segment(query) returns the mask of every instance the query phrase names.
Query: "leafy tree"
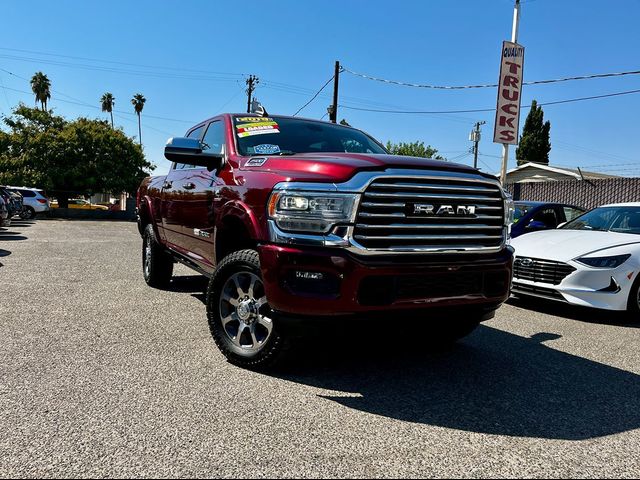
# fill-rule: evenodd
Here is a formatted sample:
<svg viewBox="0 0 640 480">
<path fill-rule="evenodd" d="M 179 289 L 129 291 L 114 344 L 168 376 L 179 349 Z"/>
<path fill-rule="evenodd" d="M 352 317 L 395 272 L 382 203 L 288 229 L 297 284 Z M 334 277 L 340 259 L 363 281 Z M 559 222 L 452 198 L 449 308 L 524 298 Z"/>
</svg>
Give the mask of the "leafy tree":
<svg viewBox="0 0 640 480">
<path fill-rule="evenodd" d="M 519 145 L 516 151 L 516 157 L 518 166 L 530 162 L 549 165 L 549 153 L 551 149 L 550 138 L 550 128 L 551 126 L 549 121 L 544 122 L 544 113 L 541 107 L 537 105 L 537 101 L 533 99 L 530 111 L 526 119 Z"/>
<path fill-rule="evenodd" d="M 115 98 L 111 93 L 107 92 L 101 98 L 101 108 L 103 112 L 108 112 L 110 115 L 112 128 L 114 127 L 113 116 L 113 107 L 115 104 Z"/>
<path fill-rule="evenodd" d="M 438 150 L 429 145 L 425 146 L 423 142 L 418 141 L 410 143 L 401 142 L 396 144 L 388 141 L 386 145 L 387 150 L 394 155 L 421 157 L 439 160 L 445 160 L 442 156 L 438 155 Z"/>
<path fill-rule="evenodd" d="M 39 71 L 34 74 L 30 82 L 32 90 L 35 96 L 36 104 L 40 101 L 43 111 L 47 109 L 47 105 L 48 101 L 51 97 L 51 90 L 50 92 L 51 83 L 47 76 L 43 73 Z"/>
<path fill-rule="evenodd" d="M 82 118 L 72 121 L 68 121 L 49 112 L 20 105 L 14 110 L 13 115 L 3 120 L 9 131 L 0 131 L 0 184 L 34 185 L 45 189 L 52 195 L 57 197 L 61 207 L 66 207 L 71 196 L 101 192 L 134 192 L 141 181 L 153 167 L 145 158 L 141 147 L 119 129 L 114 129 L 105 121 Z"/>
<path fill-rule="evenodd" d="M 141 134 L 141 115 L 146 99 L 143 95 L 138 93 L 139 94 L 135 94 L 131 100 L 131 102 L 138 117 L 139 129 L 139 139 L 140 145 L 142 145 Z"/>
</svg>

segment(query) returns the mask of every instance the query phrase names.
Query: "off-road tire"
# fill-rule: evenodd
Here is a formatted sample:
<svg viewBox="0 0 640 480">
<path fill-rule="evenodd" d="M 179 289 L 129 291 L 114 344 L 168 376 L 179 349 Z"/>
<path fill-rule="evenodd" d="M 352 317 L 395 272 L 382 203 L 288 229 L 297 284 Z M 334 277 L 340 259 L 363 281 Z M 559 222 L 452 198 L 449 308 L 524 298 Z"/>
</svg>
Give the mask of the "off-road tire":
<svg viewBox="0 0 640 480">
<path fill-rule="evenodd" d="M 157 240 L 152 225 L 148 224 L 145 228 L 143 237 L 142 256 L 143 275 L 146 283 L 153 288 L 166 288 L 170 283 L 173 273 L 173 259 L 171 256 Z"/>
<path fill-rule="evenodd" d="M 230 363 L 243 368 L 254 370 L 266 370 L 275 366 L 283 359 L 290 346 L 290 336 L 279 328 L 277 317 L 265 302 L 261 307 L 267 310 L 261 310 L 268 319 L 272 321 L 272 329 L 264 341 L 256 350 L 243 349 L 239 339 L 236 344 L 223 325 L 222 310 L 223 297 L 230 281 L 239 274 L 262 281 L 258 251 L 248 249 L 231 253 L 221 261 L 209 283 L 206 298 L 207 316 L 211 334 L 218 348 Z M 261 289 L 260 294 L 266 303 L 266 297 Z M 237 334 L 236 338 L 240 338 L 243 334 Z M 236 322 L 240 324 L 240 320 L 231 320 Z M 257 287 L 264 289 L 263 285 Z M 229 315 L 237 315 L 236 312 Z"/>
</svg>

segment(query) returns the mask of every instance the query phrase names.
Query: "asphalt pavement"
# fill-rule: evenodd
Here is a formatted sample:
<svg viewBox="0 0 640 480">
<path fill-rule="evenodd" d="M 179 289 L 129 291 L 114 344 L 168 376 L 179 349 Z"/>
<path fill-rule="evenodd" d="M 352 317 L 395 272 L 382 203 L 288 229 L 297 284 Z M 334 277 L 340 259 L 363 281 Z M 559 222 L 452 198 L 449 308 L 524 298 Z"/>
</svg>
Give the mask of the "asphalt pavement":
<svg viewBox="0 0 640 480">
<path fill-rule="evenodd" d="M 208 332 L 203 301 L 204 279 L 181 266 L 175 268 L 178 276 L 169 291 L 152 290 L 143 282 L 140 257 L 141 243 L 134 223 L 49 220 L 17 221 L 0 237 L 0 477 L 501 477 L 637 477 L 640 472 L 640 323 L 609 313 L 571 308 L 542 301 L 509 301 L 493 319 L 450 350 L 425 352 L 419 335 L 398 314 L 374 331 L 336 331 L 303 339 L 286 366 L 266 375 L 230 366 L 216 348 Z"/>
</svg>

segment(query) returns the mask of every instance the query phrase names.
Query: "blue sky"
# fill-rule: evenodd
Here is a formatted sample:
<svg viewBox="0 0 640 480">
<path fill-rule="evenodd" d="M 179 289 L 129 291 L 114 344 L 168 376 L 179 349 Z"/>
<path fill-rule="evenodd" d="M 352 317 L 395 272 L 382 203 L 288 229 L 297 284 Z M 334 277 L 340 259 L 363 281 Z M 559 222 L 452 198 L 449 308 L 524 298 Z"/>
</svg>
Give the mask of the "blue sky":
<svg viewBox="0 0 640 480">
<path fill-rule="evenodd" d="M 512 0 L 404 1 L 215 1 L 97 1 L 25 1 L 4 2 L 0 38 L 0 116 L 20 101 L 34 104 L 27 79 L 40 69 L 52 80 L 53 97 L 49 105 L 66 117 L 84 116 L 106 118 L 98 109 L 100 95 L 109 90 L 116 98 L 117 122 L 130 136 L 137 135 L 137 124 L 129 98 L 139 91 L 148 99 L 143 114 L 143 143 L 148 158 L 158 166 L 156 173 L 164 173 L 169 165 L 161 153 L 167 137 L 182 135 L 191 124 L 224 111 L 243 111 L 246 107 L 243 74 L 255 74 L 262 80 L 255 94 L 272 114 L 293 114 L 332 76 L 335 59 L 352 70 L 384 78 L 420 83 L 458 85 L 497 82 L 501 41 L 511 39 Z M 638 70 L 640 0 L 523 0 L 519 42 L 526 47 L 524 81 L 586 74 Z M 638 117 L 640 94 L 546 107 L 544 116 L 551 121 L 551 164 L 628 175 L 640 175 Z M 480 167 L 492 173 L 499 171 L 501 146 L 492 143 L 493 113 L 477 113 L 448 115 L 396 115 L 341 109 L 338 115 L 382 141 L 423 141 L 436 147 L 447 157 L 471 164 L 469 133 L 475 121 L 484 120 Z M 496 90 L 431 91 L 376 83 L 344 73 L 340 81 L 340 102 L 346 106 L 385 109 L 450 110 L 495 107 Z M 534 99 L 545 102 L 640 89 L 640 75 L 526 87 L 523 91 L 523 105 Z M 330 87 L 299 115 L 321 118 L 330 102 Z M 509 167 L 516 164 L 512 147 Z"/>
</svg>

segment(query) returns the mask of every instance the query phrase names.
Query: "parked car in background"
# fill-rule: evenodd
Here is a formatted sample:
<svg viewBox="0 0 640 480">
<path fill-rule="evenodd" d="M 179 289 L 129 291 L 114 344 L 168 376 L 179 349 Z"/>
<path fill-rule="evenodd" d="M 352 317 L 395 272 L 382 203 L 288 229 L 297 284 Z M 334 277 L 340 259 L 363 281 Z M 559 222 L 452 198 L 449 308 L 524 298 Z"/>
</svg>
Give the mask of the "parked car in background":
<svg viewBox="0 0 640 480">
<path fill-rule="evenodd" d="M 68 202 L 68 208 L 72 209 L 93 210 L 108 211 L 110 208 L 103 205 L 93 204 L 86 200 L 82 199 L 70 199 Z M 51 208 L 59 208 L 59 205 L 57 201 L 51 201 Z"/>
<path fill-rule="evenodd" d="M 640 203 L 624 203 L 599 207 L 556 229 L 528 234 L 512 240 L 512 245 L 515 249 L 514 277 L 512 290 L 516 295 L 536 296 L 583 306 L 622 311 L 626 310 L 640 319 Z"/>
<path fill-rule="evenodd" d="M 97 204 L 100 205 L 107 207 L 108 211 L 121 211 L 121 209 L 120 200 L 116 200 L 113 202 L 101 202 Z"/>
<path fill-rule="evenodd" d="M 21 187 L 9 186 L 8 188 L 21 194 L 23 198 L 23 211 L 20 216 L 25 219 L 32 219 L 39 213 L 43 213 L 49 211 L 50 205 L 48 198 L 45 195 L 43 190 L 35 188 Z"/>
<path fill-rule="evenodd" d="M 564 223 L 568 222 L 578 217 L 586 212 L 584 208 L 572 205 L 556 203 L 525 201 L 515 201 L 515 207 L 514 222 L 511 228 L 511 237 L 515 238 L 521 235 L 537 231 L 553 229 Z"/>
<path fill-rule="evenodd" d="M 8 212 L 9 219 L 16 215 L 20 213 L 22 209 L 22 202 L 20 197 L 12 192 L 8 189 L 6 187 L 0 186 L 0 195 L 3 199 Z"/>
<path fill-rule="evenodd" d="M 0 195 L 0 227 L 6 227 L 10 226 L 11 222 L 11 220 L 9 216 L 9 212 L 5 201 L 2 195 Z"/>
</svg>

